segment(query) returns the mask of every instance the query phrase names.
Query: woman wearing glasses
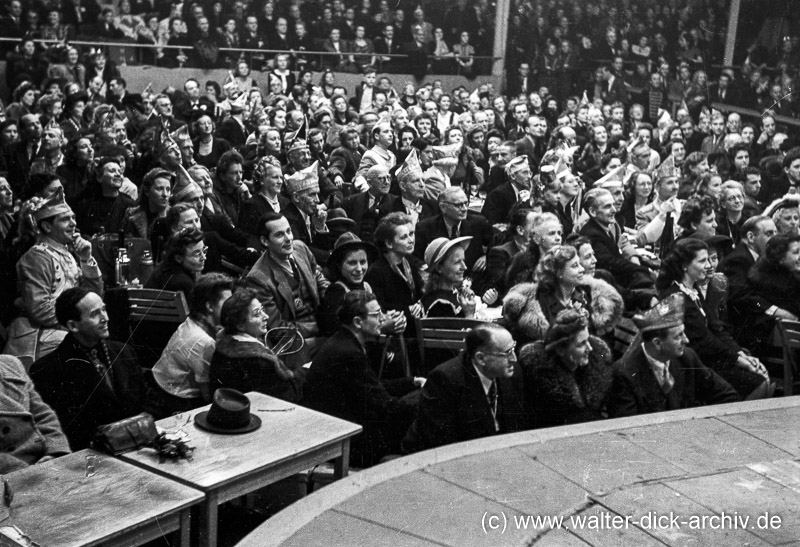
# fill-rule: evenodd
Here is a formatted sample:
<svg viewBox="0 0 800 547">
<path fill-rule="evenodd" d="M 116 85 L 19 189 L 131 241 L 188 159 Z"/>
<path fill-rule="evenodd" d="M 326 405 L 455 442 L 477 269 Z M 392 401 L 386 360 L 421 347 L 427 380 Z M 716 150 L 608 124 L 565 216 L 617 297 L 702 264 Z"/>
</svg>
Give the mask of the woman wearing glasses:
<svg viewBox="0 0 800 547">
<path fill-rule="evenodd" d="M 726 181 L 722 186 L 720 197 L 720 209 L 718 215 L 718 222 L 716 230 L 717 234 L 728 237 L 732 240 L 734 248 L 739 243 L 741 227 L 745 219 L 743 215 L 744 203 L 744 189 L 741 183 L 734 181 Z"/>
<path fill-rule="evenodd" d="M 255 391 L 291 402 L 298 402 L 302 397 L 302 384 L 305 377 L 305 368 L 294 371 L 290 370 L 266 342 L 269 318 L 253 289 L 238 290 L 222 305 L 220 319 L 224 331 L 217 341 L 210 367 L 210 393 L 221 387 L 236 389 L 244 393 Z"/>
<path fill-rule="evenodd" d="M 607 417 L 605 408 L 612 383 L 611 353 L 607 345 L 600 339 L 590 334 L 588 314 L 583 310 L 568 308 L 558 313 L 543 340 L 522 347 L 519 357 L 524 379 L 525 391 L 524 400 L 538 427 L 550 427 L 597 420 Z"/>
<path fill-rule="evenodd" d="M 591 333 L 600 337 L 612 334 L 615 326 L 620 321 L 624 310 L 623 299 L 614 287 L 591 274 L 587 275 L 577 250 L 573 246 L 559 245 L 549 250 L 541 259 L 536 269 L 536 283 L 522 283 L 513 287 L 503 300 L 503 320 L 519 343 L 543 339 L 559 313 L 567 309 L 584 309 L 588 315 L 587 324 Z"/>
<path fill-rule="evenodd" d="M 176 291 L 182 291 L 188 300 L 189 296 L 197 278 L 204 269 L 208 249 L 203 240 L 203 234 L 197 227 L 183 229 L 169 238 L 166 246 L 163 260 L 157 264 L 147 282 L 146 287 L 163 290 Z"/>
</svg>

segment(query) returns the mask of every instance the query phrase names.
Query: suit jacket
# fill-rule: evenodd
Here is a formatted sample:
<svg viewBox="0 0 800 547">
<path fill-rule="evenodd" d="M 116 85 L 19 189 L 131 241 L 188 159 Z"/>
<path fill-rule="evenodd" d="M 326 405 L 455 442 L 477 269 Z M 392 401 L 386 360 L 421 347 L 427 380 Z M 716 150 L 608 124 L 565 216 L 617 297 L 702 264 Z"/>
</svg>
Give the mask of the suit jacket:
<svg viewBox="0 0 800 547">
<path fill-rule="evenodd" d="M 724 258 L 720 264 L 719 271 L 726 275 L 733 289 L 744 287 L 747 282 L 747 276 L 749 271 L 756 262 L 747 246 L 741 241 L 731 253 Z"/>
<path fill-rule="evenodd" d="M 423 197 L 419 200 L 422 207 L 421 213 L 419 213 L 418 222 L 438 215 L 440 211 L 438 205 L 435 201 Z M 379 209 L 380 211 L 381 218 L 392 212 L 401 212 L 405 214 L 409 214 L 409 211 L 403 202 L 402 198 L 394 196 L 396 198 L 389 203 L 382 204 Z"/>
<path fill-rule="evenodd" d="M 536 171 L 543 156 L 546 151 L 546 144 L 543 138 L 537 142 L 529 134 L 525 134 L 523 137 L 516 141 L 517 155 L 526 155 L 528 158 L 531 170 Z"/>
<path fill-rule="evenodd" d="M 724 139 L 724 135 L 720 135 L 718 138 L 713 135 L 709 135 L 703 139 L 701 144 L 700 151 L 708 155 L 713 153 L 717 153 L 724 152 L 723 143 Z"/>
<path fill-rule="evenodd" d="M 27 149 L 27 142 L 21 141 L 12 146 L 9 150 L 6 157 L 6 162 L 8 169 L 8 180 L 15 194 L 20 195 L 25 187 L 27 188 L 30 178 L 30 168 L 33 161 L 33 156 L 29 157 Z"/>
<path fill-rule="evenodd" d="M 511 183 L 508 182 L 493 190 L 488 194 L 481 213 L 492 226 L 501 223 L 507 223 L 509 220 L 508 216 L 511 209 L 518 200 L 517 195 Z"/>
<path fill-rule="evenodd" d="M 195 105 L 192 105 L 188 97 L 185 100 L 181 101 L 176 110 L 177 117 L 187 122 L 193 121 L 193 116 L 202 112 L 207 114 L 214 119 L 215 117 L 215 106 L 206 96 L 201 96 Z"/>
<path fill-rule="evenodd" d="M 612 104 L 616 102 L 620 102 L 626 105 L 629 101 L 628 93 L 623 80 L 619 77 L 616 77 L 609 90 L 608 82 L 604 82 L 602 86 L 602 91 L 601 95 L 604 101 L 608 104 Z"/>
<path fill-rule="evenodd" d="M 350 182 L 354 179 L 359 167 L 363 152 L 366 150 L 362 147 L 358 150 L 352 150 L 345 147 L 341 146 L 334 149 L 331 153 L 328 160 L 329 166 L 329 174 L 332 179 L 339 175 L 343 178 L 345 182 Z"/>
<path fill-rule="evenodd" d="M 110 375 L 113 391 L 107 384 L 74 337 L 70 332 L 54 352 L 33 363 L 30 370 L 30 376 L 43 400 L 55 411 L 69 440 L 71 448 L 75 451 L 87 448 L 97 426 L 120 420 L 141 412 L 144 393 L 144 384 L 140 367 L 133 349 L 127 345 L 111 341 L 107 342 L 111 364 Z"/>
<path fill-rule="evenodd" d="M 256 261 L 245 280 L 248 285 L 256 290 L 260 301 L 269 317 L 269 328 L 293 326 L 305 337 L 313 337 L 319 334 L 314 313 L 320 304 L 321 296 L 330 283 L 324 276 L 309 248 L 303 242 L 295 240 L 293 257 L 301 278 L 309 292 L 310 300 L 307 304 L 312 314 L 298 321 L 293 293 L 289 283 L 289 274 L 266 252 Z"/>
<path fill-rule="evenodd" d="M 346 197 L 343 207 L 348 217 L 356 222 L 355 233 L 363 240 L 373 242 L 375 228 L 382 217 L 381 212 L 381 207 L 389 207 L 394 200 L 399 199 L 395 196 L 389 194 L 385 194 L 375 201 L 372 207 L 368 207 L 370 197 L 369 192 L 362 192 Z"/>
<path fill-rule="evenodd" d="M 405 400 L 391 395 L 373 370 L 367 357 L 367 352 L 352 332 L 346 328 L 340 328 L 320 349 L 314 358 L 304 386 L 304 403 L 311 408 L 363 426 L 363 432 L 354 438 L 351 449 L 362 466 L 377 463 L 382 457 L 397 449 L 403 434 L 413 418 L 414 407 Z"/>
<path fill-rule="evenodd" d="M 527 428 L 529 420 L 523 404 L 523 385 L 522 372 L 519 365 L 515 364 L 513 377 L 507 379 L 503 378 L 497 379 L 498 402 L 496 416 L 500 431 L 496 430 L 490 406 L 480 378 L 471 362 L 467 361 L 464 353 L 436 367 L 427 378 L 418 406 L 416 418 L 403 441 L 403 452 L 408 453 L 498 434 L 520 431 Z"/>
<path fill-rule="evenodd" d="M 258 221 L 262 215 L 268 212 L 275 212 L 272 207 L 267 201 L 263 194 L 256 193 L 249 199 L 242 203 L 239 212 L 238 221 L 236 225 L 255 238 L 251 238 L 251 242 L 258 242 Z M 282 212 L 288 206 L 290 201 L 285 197 L 278 194 L 278 202 Z"/>
<path fill-rule="evenodd" d="M 482 215 L 469 215 L 461 224 L 459 234 L 463 236 L 473 236 L 465 253 L 466 267 L 471 270 L 476 261 L 485 254 L 484 249 L 490 245 L 493 235 L 491 226 Z M 418 222 L 416 226 L 416 238 L 414 254 L 424 261 L 424 252 L 430 242 L 439 237 L 450 237 L 443 216 L 440 214 L 434 217 Z"/>
<path fill-rule="evenodd" d="M 228 118 L 220 124 L 216 131 L 216 136 L 226 140 L 232 147 L 237 148 L 245 145 L 247 136 L 243 127 L 236 119 Z"/>
<path fill-rule="evenodd" d="M 651 284 L 649 273 L 642 267 L 635 264 L 623 256 L 618 243 L 621 233 L 619 226 L 615 222 L 612 228 L 613 236 L 594 219 L 590 218 L 578 233 L 589 238 L 596 256 L 598 269 L 609 270 L 619 285 L 628 287 L 641 284 L 647 280 Z"/>
<path fill-rule="evenodd" d="M 316 259 L 319 263 L 325 263 L 329 254 L 333 247 L 332 235 L 331 232 L 316 232 L 313 228 L 309 229 L 299 209 L 292 203 L 288 203 L 286 207 L 282 211 L 283 216 L 288 220 L 293 233 L 295 241 L 300 241 L 310 248 Z"/>
<path fill-rule="evenodd" d="M 613 381 L 608 403 L 608 410 L 611 417 L 621 417 L 694 407 L 703 405 L 736 402 L 741 399 L 734 389 L 716 373 L 704 365 L 694 351 L 687 347 L 681 357 L 670 360 L 669 370 L 675 382 L 671 391 L 665 395 L 660 387 L 645 355 L 641 344 L 613 365 Z"/>
</svg>

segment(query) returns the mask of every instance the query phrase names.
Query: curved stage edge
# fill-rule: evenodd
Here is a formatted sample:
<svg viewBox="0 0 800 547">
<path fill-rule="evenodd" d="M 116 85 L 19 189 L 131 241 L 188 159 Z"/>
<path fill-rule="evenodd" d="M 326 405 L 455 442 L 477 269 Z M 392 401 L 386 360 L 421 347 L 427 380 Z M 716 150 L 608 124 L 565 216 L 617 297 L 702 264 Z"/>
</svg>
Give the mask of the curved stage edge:
<svg viewBox="0 0 800 547">
<path fill-rule="evenodd" d="M 404 457 L 351 475 L 316 492 L 276 514 L 240 542 L 239 547 L 341 545 L 450 545 L 455 546 L 478 545 L 773 545 L 798 542 L 800 532 L 800 397 L 729 404 L 524 432 L 456 444 Z M 562 528 L 543 525 L 536 529 L 530 517 L 565 517 Z"/>
</svg>

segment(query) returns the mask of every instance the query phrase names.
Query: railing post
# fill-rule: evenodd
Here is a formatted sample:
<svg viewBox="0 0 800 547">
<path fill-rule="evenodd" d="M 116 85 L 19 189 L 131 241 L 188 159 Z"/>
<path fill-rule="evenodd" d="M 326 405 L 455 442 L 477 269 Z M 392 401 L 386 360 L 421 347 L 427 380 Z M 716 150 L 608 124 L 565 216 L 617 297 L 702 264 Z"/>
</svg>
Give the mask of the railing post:
<svg viewBox="0 0 800 547">
<path fill-rule="evenodd" d="M 498 93 L 504 84 L 505 74 L 505 61 L 511 0 L 498 0 L 496 9 L 495 20 L 495 28 L 493 54 L 493 61 L 492 74 L 500 77 L 500 84 L 497 89 Z"/>
</svg>

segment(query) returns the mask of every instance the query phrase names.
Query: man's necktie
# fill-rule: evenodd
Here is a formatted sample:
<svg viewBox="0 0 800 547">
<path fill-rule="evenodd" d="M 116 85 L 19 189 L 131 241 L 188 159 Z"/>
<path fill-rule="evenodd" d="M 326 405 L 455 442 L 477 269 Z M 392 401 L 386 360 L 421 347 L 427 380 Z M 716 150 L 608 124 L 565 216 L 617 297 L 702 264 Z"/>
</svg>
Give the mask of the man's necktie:
<svg viewBox="0 0 800 547">
<path fill-rule="evenodd" d="M 497 402 L 497 388 L 496 381 L 493 381 L 491 384 L 487 395 L 489 403 L 491 409 L 493 414 L 496 414 Z"/>
<path fill-rule="evenodd" d="M 452 228 L 451 235 L 451 239 L 454 239 L 460 236 L 459 235 L 458 225 L 454 225 Z"/>
<path fill-rule="evenodd" d="M 110 369 L 105 366 L 99 357 L 97 348 L 90 350 L 90 354 L 93 363 L 98 373 L 107 385 L 112 392 L 114 391 L 112 382 Z"/>
</svg>

